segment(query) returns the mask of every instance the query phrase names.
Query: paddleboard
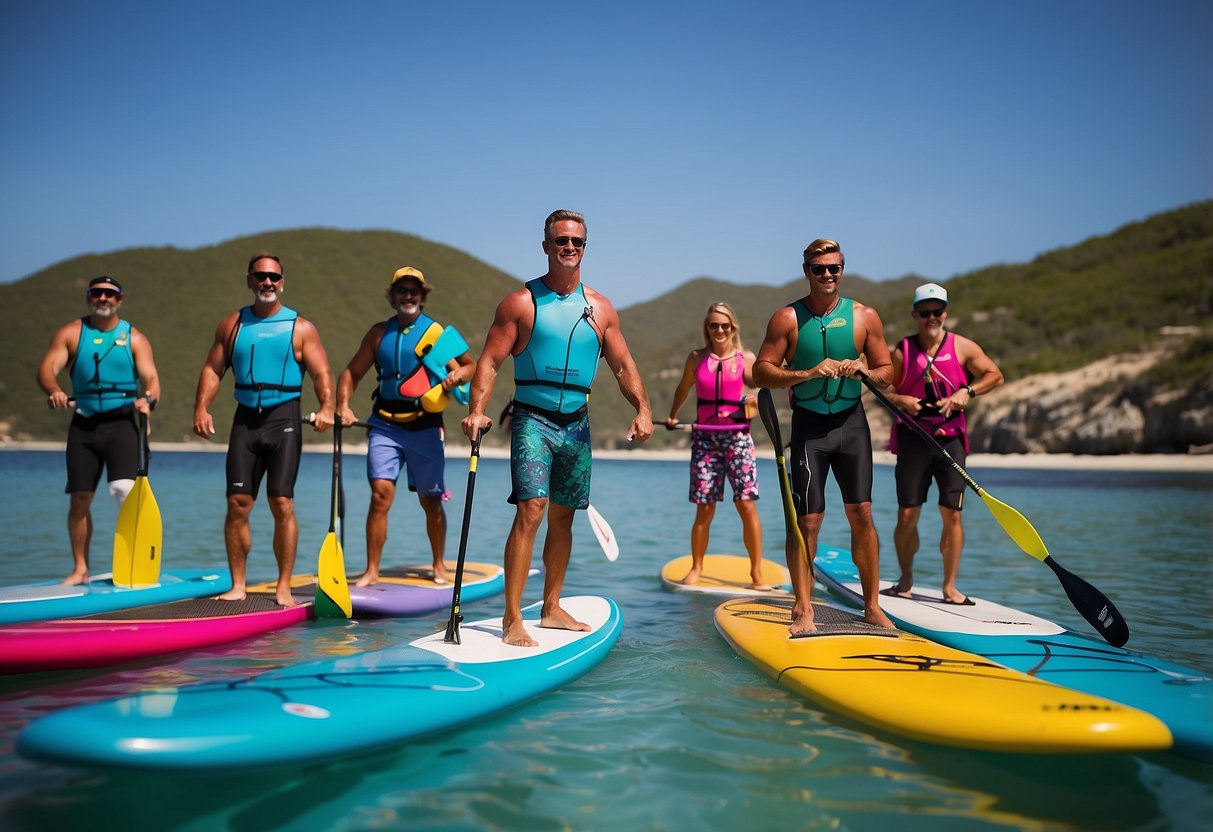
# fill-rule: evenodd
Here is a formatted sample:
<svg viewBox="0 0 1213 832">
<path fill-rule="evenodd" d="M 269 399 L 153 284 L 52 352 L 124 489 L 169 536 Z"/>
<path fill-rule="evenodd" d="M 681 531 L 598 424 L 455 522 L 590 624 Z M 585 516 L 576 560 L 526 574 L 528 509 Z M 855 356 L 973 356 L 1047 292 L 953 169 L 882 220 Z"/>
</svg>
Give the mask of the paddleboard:
<svg viewBox="0 0 1213 832">
<path fill-rule="evenodd" d="M 538 627 L 539 603 L 524 610 L 528 633 L 540 644 L 536 648 L 514 647 L 502 643 L 500 617 L 462 624 L 460 645 L 444 643 L 444 630 L 388 649 L 289 667 L 243 679 L 143 692 L 124 698 L 65 709 L 32 722 L 18 735 L 17 751 L 29 758 L 75 765 L 144 770 L 215 772 L 309 763 L 368 752 L 481 719 L 575 680 L 603 660 L 618 637 L 623 623 L 619 609 L 611 599 L 594 596 L 562 598 L 563 609 L 593 628 L 587 633 Z"/>
<path fill-rule="evenodd" d="M 453 583 L 434 584 L 432 565 L 395 567 L 382 570 L 378 584 L 366 587 L 356 587 L 351 579 L 349 587 L 354 617 L 414 617 L 449 609 L 452 603 Z M 504 591 L 504 569 L 492 564 L 465 562 L 460 600 L 462 605 L 500 594 Z M 299 575 L 292 578 L 292 592 L 299 593 L 314 591 L 317 579 L 315 575 Z M 249 588 L 258 591 L 270 591 L 275 586 L 272 581 Z M 455 567 L 448 564 L 448 573 L 453 581 Z M 531 574 L 537 574 L 539 570 L 531 570 Z"/>
<path fill-rule="evenodd" d="M 84 584 L 65 587 L 54 580 L 4 587 L 0 587 L 0 624 L 76 617 L 138 606 L 223 593 L 231 587 L 230 576 L 225 568 L 222 572 L 192 569 L 163 570 L 156 584 L 136 587 L 115 586 L 111 574 L 99 575 Z"/>
<path fill-rule="evenodd" d="M 879 605 L 898 626 L 944 644 L 980 655 L 1037 678 L 1096 696 L 1103 696 L 1152 714 L 1166 724 L 1174 740 L 1173 752 L 1205 760 L 1213 760 L 1213 677 L 1201 671 L 1117 647 L 1029 613 L 971 596 L 974 605 L 966 606 L 944 603 L 940 590 L 914 587 L 910 598 L 881 596 Z M 815 573 L 830 592 L 845 603 L 862 606 L 860 578 L 847 550 L 821 546 L 815 559 Z M 882 590 L 893 585 L 890 581 L 880 581 Z"/>
<path fill-rule="evenodd" d="M 280 607 L 271 593 L 249 593 L 244 601 L 225 601 L 212 598 L 188 599 L 77 618 L 40 622 L 26 622 L 0 627 L 0 673 L 18 673 L 61 669 L 103 667 L 143 658 L 222 644 L 276 630 L 307 619 L 311 616 L 311 603 L 305 603 L 289 608 Z"/>
<path fill-rule="evenodd" d="M 934 643 L 915 635 L 868 624 L 860 616 L 824 604 L 813 604 L 817 632 L 793 638 L 788 631 L 794 598 L 751 598 L 729 600 L 715 610 L 715 626 L 736 651 L 776 680 L 819 705 L 875 727 L 918 740 L 973 749 L 1042 754 L 1151 751 L 1170 747 L 1171 734 L 1157 718 L 1134 708 L 1055 685 L 1002 666 L 980 656 Z"/>
<path fill-rule="evenodd" d="M 763 583 L 772 588 L 768 590 L 755 590 L 751 581 L 749 558 L 744 556 L 716 554 L 706 554 L 704 558 L 701 574 L 696 584 L 687 585 L 680 582 L 690 570 L 692 563 L 691 554 L 670 560 L 660 571 L 660 579 L 666 589 L 678 592 L 695 592 L 723 596 L 787 596 L 791 593 L 790 575 L 785 567 L 773 561 L 762 559 L 761 564 Z"/>
</svg>

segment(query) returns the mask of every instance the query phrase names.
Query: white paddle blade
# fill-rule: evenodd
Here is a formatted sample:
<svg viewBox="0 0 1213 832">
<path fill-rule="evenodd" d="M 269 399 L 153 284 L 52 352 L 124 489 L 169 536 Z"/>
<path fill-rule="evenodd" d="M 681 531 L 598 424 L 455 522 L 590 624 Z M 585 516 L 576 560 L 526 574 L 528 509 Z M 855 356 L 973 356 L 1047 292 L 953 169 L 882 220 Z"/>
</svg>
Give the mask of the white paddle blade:
<svg viewBox="0 0 1213 832">
<path fill-rule="evenodd" d="M 608 561 L 615 561 L 619 555 L 619 545 L 610 526 L 593 505 L 587 505 L 586 514 L 593 531 Z"/>
</svg>

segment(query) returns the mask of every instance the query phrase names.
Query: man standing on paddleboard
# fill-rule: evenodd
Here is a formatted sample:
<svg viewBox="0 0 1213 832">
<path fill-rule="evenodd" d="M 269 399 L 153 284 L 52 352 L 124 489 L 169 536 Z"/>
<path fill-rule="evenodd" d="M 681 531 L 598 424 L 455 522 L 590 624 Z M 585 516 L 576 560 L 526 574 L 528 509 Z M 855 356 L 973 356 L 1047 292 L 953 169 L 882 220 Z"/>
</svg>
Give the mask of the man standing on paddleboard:
<svg viewBox="0 0 1213 832">
<path fill-rule="evenodd" d="M 117 280 L 104 275 L 90 280 L 85 292 L 90 315 L 66 324 L 55 332 L 37 373 L 37 382 L 47 395 L 49 408 L 61 409 L 76 405 L 68 433 L 66 456 L 68 476 L 66 491 L 70 496 L 68 526 L 74 566 L 63 585 L 83 584 L 89 580 L 89 552 L 92 530 L 91 506 L 103 465 L 107 473 L 109 491 L 121 504 L 134 486 L 139 464 L 138 424 L 133 413 L 150 414 L 160 396 L 160 385 L 149 340 L 137 329 L 119 317 L 124 291 Z M 68 367 L 74 403 L 57 382 L 57 375 Z"/>
<path fill-rule="evenodd" d="M 872 518 L 871 497 L 873 470 L 871 434 L 861 401 L 861 374 L 877 385 L 888 384 L 894 370 L 877 310 L 840 295 L 845 262 L 839 243 L 825 238 L 814 240 L 803 252 L 803 271 L 810 288 L 809 294 L 773 314 L 753 369 L 755 383 L 767 388 L 789 388 L 793 414 L 790 451 L 792 492 L 797 519 L 808 552 L 802 552 L 794 535 L 788 535 L 787 562 L 795 592 L 790 633 L 797 634 L 815 630 L 810 598 L 814 580 L 811 567 L 825 510 L 825 481 L 831 470 L 837 478 L 851 532 L 851 554 L 860 574 L 864 597 L 864 619 L 885 628 L 894 626 L 879 606 L 879 538 Z"/>
<path fill-rule="evenodd" d="M 367 569 L 356 581 L 357 587 L 378 583 L 382 550 L 387 538 L 389 512 L 394 501 L 399 472 L 406 467 L 408 488 L 416 492 L 425 517 L 432 558 L 434 583 L 443 585 L 450 581 L 443 561 L 447 523 L 442 502 L 446 494 L 443 410 L 451 402 L 451 394 L 471 378 L 475 365 L 466 344 L 452 327 L 444 327 L 422 312 L 431 287 L 422 272 L 408 265 L 396 271 L 385 294 L 396 315 L 371 327 L 337 382 L 337 411 L 345 426 L 357 421 L 349 402 L 362 377 L 374 365 L 378 380 L 368 431 L 367 474 L 372 494 L 366 521 Z M 459 344 L 454 350 L 443 349 L 453 336 Z M 435 352 L 442 356 L 437 364 L 429 360 Z"/>
<path fill-rule="evenodd" d="M 293 497 L 302 447 L 300 400 L 304 370 L 311 376 L 319 406 L 312 427 L 320 432 L 334 425 L 333 383 L 327 356 L 314 325 L 280 302 L 285 286 L 281 261 L 274 254 L 259 253 L 249 260 L 246 282 L 255 302 L 227 316 L 218 325 L 200 375 L 196 394 L 193 431 L 207 441 L 216 433 L 210 408 L 219 390 L 221 379 L 228 366 L 234 371 L 236 406 L 226 459 L 227 501 L 224 536 L 233 588 L 217 598 L 224 600 L 243 600 L 246 596 L 246 567 L 252 539 L 248 520 L 263 477 L 267 476 L 267 501 L 274 519 L 273 547 L 278 567 L 276 599 L 281 606 L 295 606 L 290 584 L 297 547 L 298 532 Z"/>
<path fill-rule="evenodd" d="M 601 356 L 615 375 L 621 393 L 637 411 L 628 431 L 628 440 L 643 441 L 652 436 L 652 413 L 641 377 L 623 336 L 617 311 L 606 297 L 581 282 L 581 265 L 588 236 L 583 215 L 562 209 L 546 217 L 542 247 L 548 258 L 548 272 L 500 301 L 473 376 L 469 413 L 462 423 L 465 434 L 472 440 L 493 423 L 485 412 L 501 366 L 509 355 L 514 357 L 515 407 L 511 424 L 511 473 L 516 516 L 505 546 L 505 613 L 503 617 L 503 641 L 516 646 L 536 646 L 522 624 L 521 604 L 537 530 L 547 512 L 547 536 L 544 548 L 545 578 L 540 626 L 581 631 L 590 629 L 560 607 L 560 596 L 571 552 L 574 511 L 588 507 L 592 466 L 587 398 Z"/>
<path fill-rule="evenodd" d="M 975 341 L 946 331 L 948 291 L 938 284 L 928 283 L 916 288 L 911 313 L 917 324 L 917 333 L 902 339 L 892 353 L 893 373 L 888 399 L 936 438 L 958 466 L 964 467 L 969 446 L 964 412 L 975 397 L 1003 384 L 1003 373 Z M 955 587 L 964 540 L 961 513 L 966 484 L 950 460 L 942 456 L 900 419 L 892 426 L 888 448 L 897 456 L 895 475 L 899 507 L 894 537 L 900 572 L 899 580 L 881 594 L 910 597 L 913 584 L 912 562 L 920 545 L 917 524 L 933 478 L 937 482 L 942 529 L 939 547 L 944 563 L 943 603 L 966 605 L 973 603 Z"/>
</svg>

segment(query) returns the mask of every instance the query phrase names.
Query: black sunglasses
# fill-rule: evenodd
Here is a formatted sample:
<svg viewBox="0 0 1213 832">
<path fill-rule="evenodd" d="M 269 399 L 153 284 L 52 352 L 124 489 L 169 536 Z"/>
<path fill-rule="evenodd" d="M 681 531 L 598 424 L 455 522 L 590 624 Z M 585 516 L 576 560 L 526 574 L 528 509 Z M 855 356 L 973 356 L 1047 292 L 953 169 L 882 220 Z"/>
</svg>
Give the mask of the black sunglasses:
<svg viewBox="0 0 1213 832">
<path fill-rule="evenodd" d="M 928 309 L 922 308 L 914 310 L 921 318 L 940 317 L 945 313 L 946 308 L 942 307 Z"/>
<path fill-rule="evenodd" d="M 417 295 L 419 296 L 423 294 L 423 289 L 419 286 L 397 284 L 392 287 L 393 292 L 399 295 Z"/>
<path fill-rule="evenodd" d="M 813 264 L 809 266 L 811 273 L 815 276 L 821 276 L 828 270 L 831 275 L 838 275 L 843 268 L 843 264 Z"/>
<path fill-rule="evenodd" d="M 106 288 L 90 288 L 87 293 L 90 298 L 98 299 L 121 298 L 122 296 L 121 292 Z"/>
<path fill-rule="evenodd" d="M 277 282 L 283 280 L 284 275 L 280 273 L 269 272 L 265 271 L 256 271 L 252 275 L 258 283 L 266 281 Z"/>
<path fill-rule="evenodd" d="M 579 249 L 583 247 L 586 241 L 584 237 L 568 236 L 558 236 L 560 237 L 551 238 L 551 242 L 562 248 L 571 242 L 574 247 Z"/>
</svg>

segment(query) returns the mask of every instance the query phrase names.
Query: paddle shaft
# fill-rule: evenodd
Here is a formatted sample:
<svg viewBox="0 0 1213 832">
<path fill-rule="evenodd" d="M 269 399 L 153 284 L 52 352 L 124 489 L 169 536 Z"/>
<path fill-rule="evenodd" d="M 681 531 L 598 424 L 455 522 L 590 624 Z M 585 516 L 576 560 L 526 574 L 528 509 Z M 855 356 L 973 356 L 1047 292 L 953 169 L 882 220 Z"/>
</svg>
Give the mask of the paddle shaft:
<svg viewBox="0 0 1213 832">
<path fill-rule="evenodd" d="M 774 447 L 778 473 L 781 497 L 784 509 L 785 531 L 789 542 L 793 542 L 798 546 L 802 557 L 808 560 L 807 546 L 800 529 L 791 492 L 791 486 L 783 451 L 784 447 L 777 413 L 771 392 L 768 388 L 761 388 L 758 393 L 758 410 L 763 424 Z"/>
<path fill-rule="evenodd" d="M 480 450 L 480 444 L 484 431 L 478 431 L 471 443 L 467 487 L 456 570 L 452 591 L 452 606 L 444 639 L 446 643 L 460 644 L 459 624 L 463 621 L 460 609 L 460 599 L 473 500 L 475 479 Z"/>
</svg>

